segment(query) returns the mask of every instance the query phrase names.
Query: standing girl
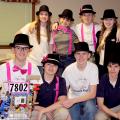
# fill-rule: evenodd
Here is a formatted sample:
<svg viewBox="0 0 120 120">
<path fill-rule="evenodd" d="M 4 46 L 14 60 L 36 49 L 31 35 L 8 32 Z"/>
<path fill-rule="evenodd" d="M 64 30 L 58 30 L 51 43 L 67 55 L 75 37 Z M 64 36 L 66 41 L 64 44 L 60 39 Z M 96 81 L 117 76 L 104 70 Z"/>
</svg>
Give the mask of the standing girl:
<svg viewBox="0 0 120 120">
<path fill-rule="evenodd" d="M 49 51 L 49 47 L 48 43 L 50 39 L 50 25 L 51 23 L 50 18 L 52 14 L 49 10 L 48 6 L 44 5 L 43 5 L 38 9 L 40 10 L 36 12 L 37 18 L 38 19 L 34 22 L 35 26 L 33 30 L 31 31 L 30 32 L 30 27 L 33 23 L 33 22 L 26 25 L 22 28 L 21 28 L 19 32 L 22 33 L 27 34 L 29 36 L 30 42 L 34 47 L 33 48 L 29 56 L 29 59 L 33 62 L 38 66 L 41 71 L 42 69 L 41 60 L 46 53 L 47 55 Z"/>
<path fill-rule="evenodd" d="M 100 69 L 100 74 L 101 76 L 104 72 L 105 71 L 107 70 L 108 59 L 111 54 L 117 54 L 119 57 L 120 60 L 120 53 L 119 55 L 120 47 L 120 42 L 117 42 L 116 36 L 118 28 L 117 22 L 117 18 L 113 9 L 106 9 L 104 12 L 102 19 L 101 17 L 102 21 L 102 25 L 101 32 L 100 30 L 97 34 L 97 36 L 99 40 L 97 47 L 97 52 L 99 56 L 97 60 L 97 62 L 100 66 L 99 65 Z"/>
</svg>

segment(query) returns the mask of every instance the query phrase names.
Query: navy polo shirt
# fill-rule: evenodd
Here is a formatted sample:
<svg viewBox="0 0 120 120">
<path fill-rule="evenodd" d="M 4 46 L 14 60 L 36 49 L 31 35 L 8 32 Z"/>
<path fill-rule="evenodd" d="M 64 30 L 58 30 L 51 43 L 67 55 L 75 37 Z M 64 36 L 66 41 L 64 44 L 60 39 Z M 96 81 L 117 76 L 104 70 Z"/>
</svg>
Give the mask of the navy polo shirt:
<svg viewBox="0 0 120 120">
<path fill-rule="evenodd" d="M 53 104 L 54 104 L 54 102 L 56 94 L 56 85 L 57 81 L 56 76 L 51 83 L 47 83 L 44 79 L 43 82 L 43 84 L 41 84 L 40 89 L 38 92 L 36 101 L 40 103 L 38 104 L 43 107 L 47 107 Z M 58 97 L 61 96 L 67 96 L 66 82 L 65 82 L 64 78 L 60 77 L 59 78 L 59 92 Z"/>
<path fill-rule="evenodd" d="M 115 87 L 112 86 L 109 80 L 108 74 L 105 74 L 102 78 L 101 76 L 101 80 L 100 80 L 98 85 L 97 88 L 97 97 L 103 97 L 104 99 L 104 106 L 105 104 L 108 108 L 112 108 L 117 106 L 120 105 L 120 73 L 119 73 L 117 81 Z"/>
</svg>

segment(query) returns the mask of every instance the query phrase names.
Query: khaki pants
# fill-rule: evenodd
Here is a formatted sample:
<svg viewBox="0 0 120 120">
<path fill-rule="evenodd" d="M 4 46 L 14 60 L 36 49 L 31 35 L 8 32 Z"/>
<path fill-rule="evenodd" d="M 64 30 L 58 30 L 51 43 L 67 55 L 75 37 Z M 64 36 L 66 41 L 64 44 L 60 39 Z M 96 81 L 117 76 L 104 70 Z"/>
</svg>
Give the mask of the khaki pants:
<svg viewBox="0 0 120 120">
<path fill-rule="evenodd" d="M 96 114 L 95 116 L 95 120 L 111 120 L 110 116 L 107 114 L 99 110 Z M 114 112 L 116 112 L 120 111 L 120 105 L 118 106 L 117 106 L 113 108 L 110 109 Z"/>
<path fill-rule="evenodd" d="M 61 108 L 55 110 L 52 114 L 52 116 L 53 120 L 66 120 L 69 115 L 69 113 L 68 109 L 64 108 L 61 107 Z M 39 112 L 37 111 L 33 111 L 32 114 L 31 120 L 37 120 L 38 118 L 37 119 Z M 43 115 L 41 120 L 50 120 L 48 119 L 46 114 Z"/>
</svg>

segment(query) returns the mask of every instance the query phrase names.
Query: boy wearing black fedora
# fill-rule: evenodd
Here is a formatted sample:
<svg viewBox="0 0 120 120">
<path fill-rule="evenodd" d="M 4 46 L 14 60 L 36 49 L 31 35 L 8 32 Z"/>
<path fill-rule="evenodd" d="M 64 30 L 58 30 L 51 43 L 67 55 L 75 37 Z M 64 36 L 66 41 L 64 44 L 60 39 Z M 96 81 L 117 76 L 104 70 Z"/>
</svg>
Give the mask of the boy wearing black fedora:
<svg viewBox="0 0 120 120">
<path fill-rule="evenodd" d="M 90 58 L 91 51 L 90 51 L 87 43 L 85 42 L 79 42 L 74 44 L 75 46 L 74 57 L 75 55 L 76 62 L 75 62 L 68 66 L 66 68 L 64 71 L 62 76 L 64 77 L 66 81 L 66 85 L 69 91 L 68 92 L 68 97 L 69 99 L 64 102 L 63 101 L 63 106 L 69 108 L 70 112 L 70 113 L 72 120 L 94 120 L 94 118 L 96 111 L 96 104 L 95 102 L 96 90 L 98 82 L 98 70 L 97 66 L 93 63 L 87 60 Z"/>
<path fill-rule="evenodd" d="M 50 44 L 50 48 L 52 53 L 55 52 L 59 54 L 60 54 L 60 59 L 63 65 L 63 69 L 68 65 L 74 61 L 74 58 L 72 54 L 74 49 L 73 43 L 76 42 L 78 42 L 78 39 L 76 35 L 70 27 L 71 24 L 74 20 L 73 16 L 73 12 L 71 10 L 67 9 L 65 9 L 62 13 L 58 15 L 59 17 L 59 25 L 57 29 L 58 30 L 53 30 L 52 32 Z"/>
<path fill-rule="evenodd" d="M 29 84 L 27 84 L 27 76 L 33 75 L 37 75 L 39 77 L 37 82 L 37 80 L 30 81 L 30 83 L 35 84 L 41 84 L 42 82 L 42 78 L 38 69 L 35 65 L 27 60 L 27 56 L 28 56 L 30 52 L 32 47 L 33 47 L 29 42 L 29 37 L 27 35 L 23 34 L 17 34 L 14 38 L 14 39 L 13 43 L 10 43 L 10 46 L 12 51 L 14 55 L 13 59 L 12 59 L 1 65 L 0 66 L 0 82 L 4 83 L 5 92 L 9 91 L 10 95 L 11 93 L 11 99 L 13 94 L 13 101 L 11 103 L 13 104 L 14 108 L 19 105 L 23 103 L 21 101 L 23 98 L 26 105 L 28 101 L 27 97 L 29 93 L 30 89 L 29 88 Z"/>
<path fill-rule="evenodd" d="M 63 101 L 67 98 L 67 93 L 66 84 L 64 78 L 61 77 L 57 75 L 56 74 L 59 68 L 61 63 L 60 62 L 59 55 L 57 54 L 49 54 L 43 58 L 42 63 L 44 68 L 43 77 L 42 75 L 43 80 L 43 84 L 41 84 L 40 89 L 38 92 L 36 102 L 38 102 L 38 103 L 37 107 L 36 105 L 34 111 L 37 115 L 37 119 L 33 118 L 33 119 L 38 120 L 52 120 L 54 117 L 54 120 L 71 120 L 67 118 L 69 118 L 69 114 L 68 110 L 61 105 Z"/>
<path fill-rule="evenodd" d="M 95 52 L 96 48 L 97 41 L 96 34 L 101 28 L 102 27 L 98 24 L 94 22 L 95 15 L 96 13 L 93 8 L 91 4 L 86 4 L 81 7 L 83 8 L 80 8 L 80 12 L 79 13 L 81 22 L 75 26 L 74 30 L 78 37 L 81 42 L 83 42 L 83 41 L 88 43 L 89 47 L 89 48 L 93 53 Z M 93 56 L 91 57 L 91 61 L 94 62 L 95 60 L 94 53 Z"/>
</svg>

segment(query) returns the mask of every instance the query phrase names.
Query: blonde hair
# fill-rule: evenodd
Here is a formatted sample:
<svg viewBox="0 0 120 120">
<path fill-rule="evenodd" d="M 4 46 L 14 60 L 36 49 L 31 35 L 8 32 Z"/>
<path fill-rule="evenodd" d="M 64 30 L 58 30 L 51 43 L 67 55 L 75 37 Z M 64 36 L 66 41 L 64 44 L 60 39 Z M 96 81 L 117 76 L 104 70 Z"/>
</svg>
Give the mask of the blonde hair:
<svg viewBox="0 0 120 120">
<path fill-rule="evenodd" d="M 98 53 L 100 53 L 100 52 L 103 48 L 105 44 L 106 39 L 109 35 L 111 32 L 104 38 L 105 42 L 104 40 L 104 44 L 101 45 L 103 39 L 103 35 L 106 29 L 105 25 L 104 24 L 102 20 L 102 26 L 99 39 L 99 44 L 97 50 Z M 116 28 L 118 24 L 116 18 L 115 21 L 112 27 L 111 31 L 115 28 Z"/>
</svg>

